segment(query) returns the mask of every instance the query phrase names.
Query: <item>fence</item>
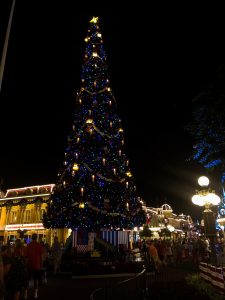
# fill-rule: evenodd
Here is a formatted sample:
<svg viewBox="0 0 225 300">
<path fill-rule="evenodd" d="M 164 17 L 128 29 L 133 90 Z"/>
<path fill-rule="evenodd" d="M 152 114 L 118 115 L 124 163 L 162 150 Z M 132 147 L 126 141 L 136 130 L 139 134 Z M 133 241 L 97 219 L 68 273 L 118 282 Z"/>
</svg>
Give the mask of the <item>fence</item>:
<svg viewBox="0 0 225 300">
<path fill-rule="evenodd" d="M 92 292 L 90 296 L 90 300 L 110 300 L 121 299 L 138 300 L 142 300 L 146 299 L 147 288 L 146 287 L 146 271 L 144 268 L 144 270 L 133 277 L 131 278 L 126 279 L 115 284 L 107 284 L 103 287 L 97 289 Z"/>
<path fill-rule="evenodd" d="M 199 268 L 200 272 L 200 277 L 202 278 L 207 282 L 211 283 L 214 287 L 223 292 L 225 292 L 225 268 L 223 267 L 216 267 L 210 264 L 204 263 L 205 262 L 200 262 Z"/>
</svg>

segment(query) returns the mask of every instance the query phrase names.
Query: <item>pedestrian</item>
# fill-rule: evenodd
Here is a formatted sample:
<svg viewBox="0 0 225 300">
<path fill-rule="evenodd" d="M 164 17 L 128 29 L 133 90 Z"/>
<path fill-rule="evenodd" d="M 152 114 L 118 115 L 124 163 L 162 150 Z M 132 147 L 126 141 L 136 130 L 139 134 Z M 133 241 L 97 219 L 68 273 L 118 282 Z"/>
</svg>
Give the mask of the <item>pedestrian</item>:
<svg viewBox="0 0 225 300">
<path fill-rule="evenodd" d="M 56 235 L 54 238 L 54 241 L 51 248 L 53 261 L 53 265 L 54 269 L 53 271 L 54 275 L 59 271 L 61 262 L 61 258 L 62 254 L 61 246 L 58 240 L 58 238 Z"/>
<path fill-rule="evenodd" d="M 37 235 L 35 232 L 32 236 L 32 242 L 27 245 L 27 262 L 29 275 L 29 279 L 34 281 L 34 299 L 37 299 L 38 297 L 38 284 L 41 279 L 42 271 L 42 264 L 43 248 L 41 244 L 37 242 Z"/>
<path fill-rule="evenodd" d="M 1 253 L 0 254 L 0 300 L 3 300 L 4 298 L 4 280 L 3 282 L 4 274 L 4 268 L 3 261 Z"/>
<path fill-rule="evenodd" d="M 151 241 L 148 249 L 150 258 L 153 262 L 155 267 L 156 272 L 159 273 L 159 269 L 162 263 L 159 257 L 157 249 L 155 245 L 154 241 Z"/>
</svg>

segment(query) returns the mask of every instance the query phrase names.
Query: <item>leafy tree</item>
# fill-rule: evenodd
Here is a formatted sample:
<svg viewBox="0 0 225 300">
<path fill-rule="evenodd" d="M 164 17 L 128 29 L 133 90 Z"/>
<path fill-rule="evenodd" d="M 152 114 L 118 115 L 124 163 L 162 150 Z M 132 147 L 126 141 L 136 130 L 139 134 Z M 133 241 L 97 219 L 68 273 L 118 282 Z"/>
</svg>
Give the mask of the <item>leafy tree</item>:
<svg viewBox="0 0 225 300">
<path fill-rule="evenodd" d="M 171 233 L 167 227 L 164 228 L 163 227 L 159 233 L 159 236 L 162 237 L 171 237 Z"/>
<path fill-rule="evenodd" d="M 193 101 L 194 108 L 193 109 L 193 116 L 191 121 L 186 128 L 193 137 L 195 143 L 193 147 L 193 152 L 191 156 L 192 160 L 196 161 L 206 169 L 213 172 L 215 177 L 221 182 L 221 190 L 222 200 L 219 209 L 219 216 L 225 216 L 225 195 L 224 191 L 225 171 L 225 65 L 221 65 L 218 69 L 215 77 L 212 83 L 207 86 Z"/>
<path fill-rule="evenodd" d="M 193 147 L 193 152 L 191 158 L 199 163 L 205 168 L 209 170 L 213 170 L 215 174 L 217 174 L 223 183 L 225 179 L 225 66 L 221 66 L 217 71 L 214 81 L 202 92 L 193 100 L 193 112 L 191 121 L 186 128 L 193 137 L 195 143 Z"/>
<path fill-rule="evenodd" d="M 149 238 L 153 236 L 153 233 L 148 226 L 148 225 L 145 224 L 143 227 L 143 230 L 140 231 L 139 234 L 141 238 L 145 238 L 149 237 Z"/>
</svg>

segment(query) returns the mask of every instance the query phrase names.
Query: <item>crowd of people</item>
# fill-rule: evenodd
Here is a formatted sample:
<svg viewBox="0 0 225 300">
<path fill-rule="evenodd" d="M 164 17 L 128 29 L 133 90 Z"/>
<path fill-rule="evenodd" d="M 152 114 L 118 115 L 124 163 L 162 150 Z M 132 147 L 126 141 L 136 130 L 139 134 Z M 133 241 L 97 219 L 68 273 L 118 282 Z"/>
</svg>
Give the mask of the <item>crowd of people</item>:
<svg viewBox="0 0 225 300">
<path fill-rule="evenodd" d="M 139 240 L 138 246 L 140 251 L 143 255 L 147 265 L 153 264 L 155 268 L 156 272 L 159 272 L 160 266 L 170 264 L 178 265 L 184 262 L 189 262 L 193 264 L 198 265 L 200 261 L 209 262 L 210 257 L 212 249 L 211 249 L 209 240 L 204 237 L 199 238 L 191 239 L 181 239 L 173 240 L 169 239 Z M 217 257 L 225 257 L 225 245 L 222 239 L 218 239 L 216 246 Z"/>
<path fill-rule="evenodd" d="M 11 300 L 28 299 L 28 289 L 32 291 L 34 299 L 38 299 L 38 289 L 40 284 L 47 284 L 46 270 L 49 269 L 55 274 L 59 272 L 62 254 L 62 248 L 56 236 L 54 237 L 54 241 L 51 247 L 42 241 L 38 241 L 38 237 L 35 232 L 32 236 L 32 240 L 28 245 L 21 239 L 16 239 L 14 243 L 10 243 L 1 246 L 0 257 L 0 300 Z"/>
</svg>

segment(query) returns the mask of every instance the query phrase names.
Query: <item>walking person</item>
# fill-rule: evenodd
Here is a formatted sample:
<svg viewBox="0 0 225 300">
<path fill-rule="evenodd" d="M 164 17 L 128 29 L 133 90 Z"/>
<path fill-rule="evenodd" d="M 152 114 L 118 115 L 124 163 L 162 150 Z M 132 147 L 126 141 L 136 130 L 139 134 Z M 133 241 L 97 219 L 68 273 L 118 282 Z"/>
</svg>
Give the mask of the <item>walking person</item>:
<svg viewBox="0 0 225 300">
<path fill-rule="evenodd" d="M 4 300 L 4 280 L 3 282 L 4 274 L 4 268 L 3 261 L 1 253 L 0 254 L 0 300 Z"/>
<path fill-rule="evenodd" d="M 38 299 L 38 285 L 40 278 L 41 280 L 42 264 L 43 248 L 41 244 L 37 242 L 37 235 L 35 232 L 32 236 L 32 241 L 27 247 L 27 263 L 28 267 L 29 277 L 30 281 L 32 278 L 34 282 L 34 299 Z"/>
<path fill-rule="evenodd" d="M 157 273 L 159 273 L 159 269 L 162 264 L 161 260 L 160 260 L 156 246 L 155 247 L 155 242 L 153 241 L 151 241 L 148 249 L 150 258 L 151 258 L 154 263 L 155 269 Z"/>
<path fill-rule="evenodd" d="M 27 274 L 26 263 L 25 258 L 20 255 L 17 253 L 11 253 L 8 246 L 6 245 L 7 246 L 2 246 L 1 252 L 3 261 L 4 269 L 4 276 L 5 292 L 4 294 L 7 299 L 14 300 L 19 300 L 21 295 L 22 290 L 23 290 L 26 285 L 27 281 Z"/>
<path fill-rule="evenodd" d="M 54 269 L 53 271 L 54 275 L 59 271 L 61 262 L 61 258 L 62 254 L 61 246 L 58 240 L 58 238 L 56 235 L 54 238 L 54 241 L 51 248 L 53 260 L 53 265 Z"/>
</svg>

